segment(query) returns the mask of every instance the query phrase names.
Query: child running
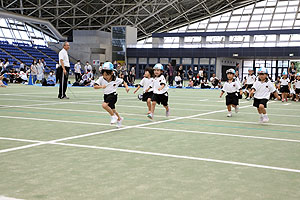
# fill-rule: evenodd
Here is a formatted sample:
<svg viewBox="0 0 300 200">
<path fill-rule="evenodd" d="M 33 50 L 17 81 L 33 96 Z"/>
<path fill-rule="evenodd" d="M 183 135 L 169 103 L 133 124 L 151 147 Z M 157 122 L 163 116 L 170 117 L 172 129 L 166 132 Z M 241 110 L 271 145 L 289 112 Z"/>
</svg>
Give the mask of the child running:
<svg viewBox="0 0 300 200">
<path fill-rule="evenodd" d="M 225 82 L 221 92 L 220 97 L 221 98 L 225 92 L 227 93 L 226 98 L 226 104 L 228 112 L 227 117 L 232 117 L 231 107 L 233 107 L 235 108 L 235 112 L 238 113 L 239 97 L 239 95 L 242 95 L 242 89 L 240 83 L 235 79 L 234 78 L 235 74 L 235 70 L 233 69 L 228 69 L 226 72 L 228 80 L 229 81 Z"/>
<path fill-rule="evenodd" d="M 290 89 L 291 85 L 289 78 L 287 77 L 287 73 L 285 70 L 282 74 L 282 78 L 280 80 L 280 91 L 282 94 L 282 101 L 283 103 L 285 99 L 287 103 L 288 100 L 288 94 L 290 93 Z"/>
<path fill-rule="evenodd" d="M 144 78 L 143 78 L 134 92 L 134 94 L 141 88 L 139 87 L 143 87 L 143 94 L 142 101 L 146 102 L 148 107 L 148 113 L 146 114 L 150 114 L 151 112 L 151 99 L 153 95 L 153 87 L 152 89 L 153 81 L 153 69 L 149 67 L 146 67 L 145 70 L 144 74 Z"/>
<path fill-rule="evenodd" d="M 297 101 L 299 101 L 300 89 L 300 72 L 296 74 L 296 78 L 293 84 L 294 86 L 296 97 L 295 101 L 299 102 Z"/>
<path fill-rule="evenodd" d="M 251 99 L 249 95 L 251 91 L 251 89 L 253 85 L 256 80 L 256 77 L 252 68 L 248 69 L 248 76 L 246 78 L 245 83 L 246 89 L 244 94 L 245 94 L 247 100 L 250 100 Z"/>
<path fill-rule="evenodd" d="M 251 98 L 254 92 L 254 101 L 253 106 L 256 107 L 260 117 L 259 123 L 264 123 L 269 121 L 269 119 L 266 112 L 267 104 L 267 103 L 270 98 L 270 94 L 273 93 L 275 97 L 280 101 L 280 97 L 276 91 L 274 84 L 268 79 L 268 72 L 266 68 L 260 68 L 258 71 L 259 78 L 258 79 L 254 84 L 250 93 Z"/>
<path fill-rule="evenodd" d="M 123 81 L 123 79 L 117 78 L 114 72 L 114 66 L 111 62 L 107 62 L 103 64 L 101 72 L 103 76 L 98 79 L 95 83 L 94 85 L 94 89 L 103 89 L 104 95 L 104 103 L 103 101 L 102 106 L 111 116 L 111 124 L 117 124 L 117 127 L 120 128 L 122 124 L 123 118 L 118 113 L 115 108 L 115 105 L 117 101 L 117 95 L 116 91 L 119 85 L 123 83 L 124 82 L 124 84 L 127 94 L 129 90 L 129 89 L 127 84 Z"/>
<path fill-rule="evenodd" d="M 164 70 L 162 64 L 158 63 L 152 68 L 154 69 L 154 73 L 153 90 L 152 104 L 151 109 L 151 113 L 150 113 L 146 116 L 151 119 L 153 119 L 154 112 L 156 104 L 162 104 L 166 110 L 166 116 L 168 117 L 170 113 L 170 109 L 168 105 L 168 87 L 166 84 L 166 80 L 163 74 Z"/>
</svg>

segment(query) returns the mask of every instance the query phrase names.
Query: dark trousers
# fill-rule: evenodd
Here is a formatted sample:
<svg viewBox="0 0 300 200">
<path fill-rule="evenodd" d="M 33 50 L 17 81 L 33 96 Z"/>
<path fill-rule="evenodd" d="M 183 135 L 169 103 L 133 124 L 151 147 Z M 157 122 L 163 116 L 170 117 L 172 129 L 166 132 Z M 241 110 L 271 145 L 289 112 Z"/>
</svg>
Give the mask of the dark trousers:
<svg viewBox="0 0 300 200">
<path fill-rule="evenodd" d="M 78 82 L 81 80 L 80 75 L 80 73 L 75 73 L 75 81 Z"/>
<path fill-rule="evenodd" d="M 173 76 L 170 76 L 169 74 L 168 81 L 170 86 L 173 86 Z"/>
<path fill-rule="evenodd" d="M 56 83 L 58 83 L 59 82 L 62 70 L 62 67 L 58 67 L 56 70 Z"/>
<path fill-rule="evenodd" d="M 68 80 L 69 72 L 70 67 L 65 67 L 67 72 L 65 75 L 63 72 L 63 70 L 61 66 L 58 68 L 61 68 L 60 71 L 59 83 L 60 83 L 59 89 L 59 93 L 58 98 L 62 98 L 66 96 L 66 95 L 65 92 L 66 94 Z"/>
</svg>

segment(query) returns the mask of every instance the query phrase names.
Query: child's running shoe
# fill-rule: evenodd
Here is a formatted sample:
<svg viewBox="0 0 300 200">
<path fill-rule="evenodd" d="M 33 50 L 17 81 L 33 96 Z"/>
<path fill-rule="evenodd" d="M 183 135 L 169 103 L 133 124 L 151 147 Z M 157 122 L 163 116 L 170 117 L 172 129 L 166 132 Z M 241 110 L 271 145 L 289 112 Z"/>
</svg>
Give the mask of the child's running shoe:
<svg viewBox="0 0 300 200">
<path fill-rule="evenodd" d="M 117 123 L 118 119 L 119 118 L 115 115 L 114 115 L 112 116 L 111 117 L 111 122 L 109 123 L 113 124 Z"/>
<path fill-rule="evenodd" d="M 265 115 L 262 120 L 263 123 L 267 123 L 269 120 L 269 119 L 267 115 Z"/>
<path fill-rule="evenodd" d="M 227 115 L 227 117 L 232 117 L 232 113 L 230 111 Z"/>
<path fill-rule="evenodd" d="M 122 122 L 124 119 L 122 116 L 121 119 L 117 121 L 117 128 L 120 128 L 122 126 Z"/>
<path fill-rule="evenodd" d="M 235 108 L 235 113 L 238 113 L 239 111 L 239 107 L 237 105 Z"/>
<path fill-rule="evenodd" d="M 170 107 L 166 112 L 166 117 L 169 117 L 170 115 Z"/>
<path fill-rule="evenodd" d="M 153 118 L 153 114 L 151 113 L 150 112 L 147 116 L 148 118 L 152 120 Z"/>
</svg>

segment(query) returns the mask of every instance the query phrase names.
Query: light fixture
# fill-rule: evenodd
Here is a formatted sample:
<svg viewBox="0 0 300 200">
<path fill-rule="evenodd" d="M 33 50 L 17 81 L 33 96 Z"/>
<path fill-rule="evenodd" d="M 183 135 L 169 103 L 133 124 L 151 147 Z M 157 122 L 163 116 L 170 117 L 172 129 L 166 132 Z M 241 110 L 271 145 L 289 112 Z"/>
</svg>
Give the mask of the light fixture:
<svg viewBox="0 0 300 200">
<path fill-rule="evenodd" d="M 235 53 L 234 52 L 233 57 L 238 57 L 238 55 L 239 54 Z"/>
<path fill-rule="evenodd" d="M 295 55 L 292 53 L 290 53 L 289 56 L 292 57 Z"/>
</svg>

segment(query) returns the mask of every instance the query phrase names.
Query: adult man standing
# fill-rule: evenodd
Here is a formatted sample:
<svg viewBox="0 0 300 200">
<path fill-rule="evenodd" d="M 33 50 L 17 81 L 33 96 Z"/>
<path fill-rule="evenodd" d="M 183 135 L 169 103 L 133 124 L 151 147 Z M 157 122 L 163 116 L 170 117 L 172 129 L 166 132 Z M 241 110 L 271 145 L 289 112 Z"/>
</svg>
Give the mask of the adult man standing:
<svg viewBox="0 0 300 200">
<path fill-rule="evenodd" d="M 64 42 L 63 47 L 63 48 L 59 53 L 59 68 L 60 68 L 59 72 L 61 73 L 59 78 L 59 82 L 60 82 L 58 98 L 63 99 L 69 99 L 69 97 L 67 97 L 65 93 L 66 93 L 70 66 L 68 53 L 67 51 L 69 50 L 70 46 L 68 42 Z"/>
</svg>

